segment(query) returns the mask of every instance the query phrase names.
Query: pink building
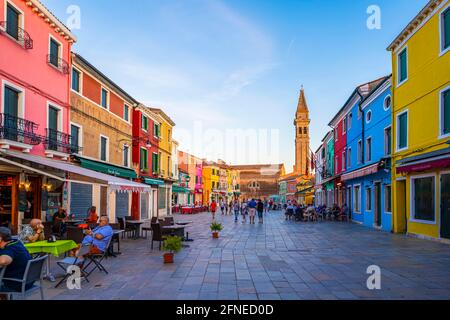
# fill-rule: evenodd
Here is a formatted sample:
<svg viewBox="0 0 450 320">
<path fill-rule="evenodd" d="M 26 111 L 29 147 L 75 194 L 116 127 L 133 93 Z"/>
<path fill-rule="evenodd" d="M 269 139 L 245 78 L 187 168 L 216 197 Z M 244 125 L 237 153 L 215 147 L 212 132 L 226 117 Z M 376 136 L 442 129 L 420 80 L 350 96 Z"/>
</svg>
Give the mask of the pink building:
<svg viewBox="0 0 450 320">
<path fill-rule="evenodd" d="M 1 0 L 0 5 L 0 158 L 1 162 L 0 177 L 0 204 L 3 209 L 0 213 L 0 225 L 8 225 L 16 231 L 23 219 L 42 218 L 51 206 L 53 210 L 64 203 L 66 193 L 64 179 L 50 165 L 45 167 L 41 161 L 67 160 L 78 144 L 71 140 L 69 127 L 70 119 L 69 95 L 71 83 L 70 53 L 72 45 L 76 40 L 75 36 L 46 8 L 37 0 Z M 39 165 L 32 166 L 40 161 Z"/>
<path fill-rule="evenodd" d="M 202 179 L 203 171 L 203 164 L 202 160 L 196 157 L 194 157 L 195 167 L 195 197 L 194 199 L 196 204 L 203 204 L 203 183 Z"/>
</svg>

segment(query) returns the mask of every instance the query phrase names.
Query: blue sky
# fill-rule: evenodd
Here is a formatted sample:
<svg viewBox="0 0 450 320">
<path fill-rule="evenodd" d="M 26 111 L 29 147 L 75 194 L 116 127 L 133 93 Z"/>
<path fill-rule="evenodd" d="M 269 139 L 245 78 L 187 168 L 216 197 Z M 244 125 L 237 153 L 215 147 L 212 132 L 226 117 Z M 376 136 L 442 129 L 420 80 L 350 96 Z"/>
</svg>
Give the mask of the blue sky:
<svg viewBox="0 0 450 320">
<path fill-rule="evenodd" d="M 177 124 L 174 134 L 181 144 L 181 149 L 211 158 L 220 157 L 228 161 L 240 163 L 248 162 L 248 157 L 237 157 L 221 152 L 199 150 L 186 136 L 200 122 L 204 130 L 216 129 L 223 133 L 228 129 L 279 129 L 279 152 L 276 160 L 285 163 L 289 172 L 294 162 L 294 131 L 293 122 L 300 86 L 304 86 L 310 110 L 311 124 L 311 148 L 315 150 L 328 129 L 329 120 L 343 104 L 357 85 L 391 73 L 390 56 L 386 48 L 397 35 L 428 1 L 426 0 L 285 0 L 281 1 L 257 0 L 135 0 L 131 1 L 111 0 L 42 0 L 64 23 L 68 19 L 67 8 L 72 4 L 81 8 L 81 28 L 73 31 L 79 39 L 73 50 L 81 54 L 137 99 L 149 105 L 163 108 Z M 366 26 L 368 6 L 376 4 L 381 8 L 381 30 L 369 30 Z M 262 163 L 274 161 L 273 155 L 265 157 L 264 152 L 256 161 Z"/>
</svg>

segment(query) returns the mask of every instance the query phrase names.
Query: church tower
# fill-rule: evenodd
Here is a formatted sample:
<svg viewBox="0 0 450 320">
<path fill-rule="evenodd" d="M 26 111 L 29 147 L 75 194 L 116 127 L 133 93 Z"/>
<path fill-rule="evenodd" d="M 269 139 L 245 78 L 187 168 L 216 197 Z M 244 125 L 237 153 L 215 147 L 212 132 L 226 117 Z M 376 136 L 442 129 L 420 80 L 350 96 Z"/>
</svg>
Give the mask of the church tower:
<svg viewBox="0 0 450 320">
<path fill-rule="evenodd" d="M 310 149 L 310 145 L 309 124 L 310 126 L 309 111 L 307 105 L 303 87 L 302 85 L 296 113 L 295 118 L 294 125 L 296 129 L 296 156 L 294 169 L 294 173 L 301 175 L 310 175 L 310 164 L 309 157 Z"/>
</svg>

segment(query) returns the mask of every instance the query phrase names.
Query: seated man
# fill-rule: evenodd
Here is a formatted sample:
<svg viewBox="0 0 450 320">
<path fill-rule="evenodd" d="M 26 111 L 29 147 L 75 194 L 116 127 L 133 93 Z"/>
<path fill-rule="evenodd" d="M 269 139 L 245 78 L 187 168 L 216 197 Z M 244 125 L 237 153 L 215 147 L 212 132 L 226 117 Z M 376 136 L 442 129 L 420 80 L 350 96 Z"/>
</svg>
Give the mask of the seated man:
<svg viewBox="0 0 450 320">
<path fill-rule="evenodd" d="M 23 229 L 20 233 L 19 235 L 19 239 L 24 243 L 33 243 L 39 241 L 43 241 L 45 240 L 44 229 L 44 225 L 43 225 L 41 220 L 37 219 L 33 219 L 32 221 L 31 219 L 30 225 L 25 225 Z"/>
<path fill-rule="evenodd" d="M 86 236 L 83 241 L 81 245 L 91 245 L 90 254 L 101 254 L 108 250 L 107 246 L 110 239 L 113 235 L 113 230 L 109 224 L 109 218 L 105 216 L 101 216 L 99 223 L 99 226 L 93 230 L 86 230 Z"/>
<path fill-rule="evenodd" d="M 2 227 L 0 227 L 0 267 L 6 267 L 4 278 L 19 279 L 23 278 L 28 262 L 32 258 L 20 240 L 12 240 L 10 229 Z M 4 280 L 0 285 L 0 291 L 20 291 L 22 286 L 21 283 Z M 33 284 L 27 284 L 26 289 L 29 289 Z M 5 297 L 0 296 L 0 300 Z"/>
<path fill-rule="evenodd" d="M 69 219 L 68 218 L 67 214 L 64 208 L 60 207 L 59 207 L 57 212 L 53 215 L 53 232 L 56 234 L 63 235 L 66 230 L 66 226 L 65 222 Z"/>
</svg>

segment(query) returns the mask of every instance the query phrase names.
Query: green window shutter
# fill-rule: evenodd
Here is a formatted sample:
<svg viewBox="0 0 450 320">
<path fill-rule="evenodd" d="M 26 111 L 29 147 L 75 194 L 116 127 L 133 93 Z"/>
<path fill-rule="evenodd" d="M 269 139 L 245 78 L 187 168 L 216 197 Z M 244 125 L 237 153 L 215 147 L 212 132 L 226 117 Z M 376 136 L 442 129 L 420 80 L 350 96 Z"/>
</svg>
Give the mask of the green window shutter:
<svg viewBox="0 0 450 320">
<path fill-rule="evenodd" d="M 17 40 L 18 40 L 19 36 L 19 29 L 18 31 L 19 25 L 19 12 L 14 8 L 8 4 L 7 7 L 7 21 L 6 30 L 9 35 Z"/>
<path fill-rule="evenodd" d="M 399 62 L 398 60 L 399 66 L 399 82 L 402 82 L 406 80 L 408 75 L 407 74 L 407 51 L 405 48 L 399 55 Z"/>
<path fill-rule="evenodd" d="M 447 134 L 450 133 L 450 89 L 443 93 L 443 123 L 443 134 Z"/>
<path fill-rule="evenodd" d="M 444 39 L 444 49 L 450 47 L 450 8 L 443 13 L 443 17 Z"/>
<path fill-rule="evenodd" d="M 400 119 L 398 121 L 399 129 L 398 127 L 399 132 L 399 136 L 398 139 L 399 139 L 398 143 L 398 147 L 399 149 L 406 148 L 407 146 L 407 136 L 408 132 L 407 131 L 407 126 L 408 122 L 407 113 L 403 113 L 405 114 L 400 115 L 398 119 Z"/>
<path fill-rule="evenodd" d="M 72 89 L 77 92 L 81 91 L 80 90 L 79 83 L 80 78 L 80 74 L 76 69 L 72 69 Z"/>
</svg>

